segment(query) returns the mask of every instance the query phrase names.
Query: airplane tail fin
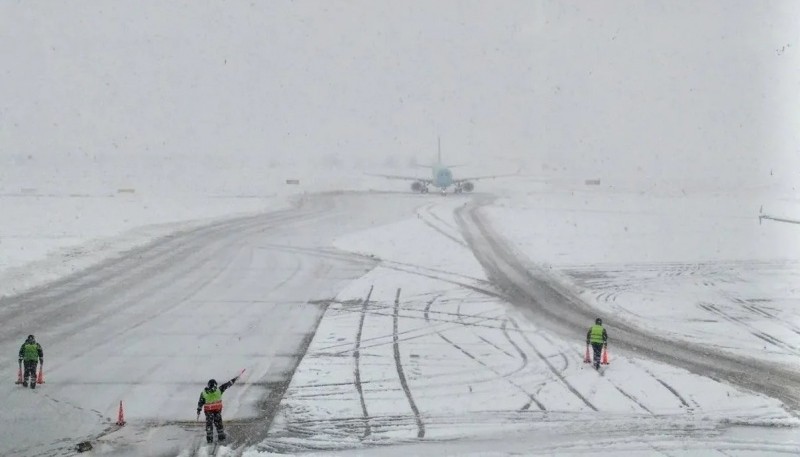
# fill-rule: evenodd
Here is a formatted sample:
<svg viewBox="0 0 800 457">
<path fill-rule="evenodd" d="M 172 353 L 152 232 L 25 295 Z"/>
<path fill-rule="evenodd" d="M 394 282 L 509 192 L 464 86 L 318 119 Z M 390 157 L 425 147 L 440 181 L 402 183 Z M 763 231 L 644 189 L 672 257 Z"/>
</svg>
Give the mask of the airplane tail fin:
<svg viewBox="0 0 800 457">
<path fill-rule="evenodd" d="M 441 141 L 440 137 L 437 137 L 437 141 L 438 159 L 437 164 L 438 166 L 442 166 L 441 149 Z"/>
<path fill-rule="evenodd" d="M 428 165 L 419 164 L 415 164 L 415 166 L 423 168 L 437 169 L 442 168 L 451 168 L 461 166 L 460 164 L 454 165 L 447 165 L 443 164 L 442 160 L 441 145 L 441 138 L 437 136 L 437 159 L 436 163 Z"/>
</svg>

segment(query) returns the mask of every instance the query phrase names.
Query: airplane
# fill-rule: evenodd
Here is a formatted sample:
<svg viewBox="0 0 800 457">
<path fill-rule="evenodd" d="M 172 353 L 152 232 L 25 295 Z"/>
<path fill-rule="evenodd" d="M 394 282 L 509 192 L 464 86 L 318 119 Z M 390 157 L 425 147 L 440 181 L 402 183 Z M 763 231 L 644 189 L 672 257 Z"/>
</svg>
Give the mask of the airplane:
<svg viewBox="0 0 800 457">
<path fill-rule="evenodd" d="M 438 146 L 438 158 L 437 163 L 430 165 L 417 165 L 419 166 L 431 169 L 432 174 L 431 178 L 421 178 L 417 177 L 379 174 L 368 174 L 372 176 L 383 177 L 389 179 L 403 180 L 412 181 L 411 190 L 423 194 L 428 193 L 431 186 L 439 189 L 442 195 L 446 194 L 448 188 L 452 186 L 454 193 L 459 194 L 463 192 L 472 192 L 475 187 L 473 181 L 484 179 L 490 179 L 505 176 L 514 176 L 512 175 L 504 175 L 482 176 L 463 178 L 454 178 L 451 168 L 456 167 L 453 165 L 443 165 L 441 157 L 441 143 L 439 139 Z"/>
</svg>

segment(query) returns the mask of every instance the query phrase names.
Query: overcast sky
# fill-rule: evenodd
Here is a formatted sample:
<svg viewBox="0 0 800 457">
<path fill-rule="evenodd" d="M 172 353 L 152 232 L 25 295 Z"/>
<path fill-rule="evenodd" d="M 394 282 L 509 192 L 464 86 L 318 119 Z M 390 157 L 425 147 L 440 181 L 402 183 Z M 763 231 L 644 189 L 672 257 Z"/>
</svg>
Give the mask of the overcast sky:
<svg viewBox="0 0 800 457">
<path fill-rule="evenodd" d="M 800 1 L 533 1 L 224 1 L 4 1 L 0 3 L 0 155 L 53 157 L 151 154 L 157 156 L 218 155 L 237 160 L 312 161 L 318 163 L 337 157 L 347 163 L 432 158 L 440 134 L 446 158 L 456 161 L 523 164 L 534 172 L 544 165 L 595 174 L 612 173 L 728 176 L 766 175 L 771 168 L 787 170 L 798 166 L 800 151 Z"/>
</svg>

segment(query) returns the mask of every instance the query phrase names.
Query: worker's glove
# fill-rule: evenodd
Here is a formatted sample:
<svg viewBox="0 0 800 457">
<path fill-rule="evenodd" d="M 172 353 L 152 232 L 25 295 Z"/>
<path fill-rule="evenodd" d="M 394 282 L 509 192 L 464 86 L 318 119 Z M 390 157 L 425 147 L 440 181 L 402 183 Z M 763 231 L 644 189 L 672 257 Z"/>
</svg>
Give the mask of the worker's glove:
<svg viewBox="0 0 800 457">
<path fill-rule="evenodd" d="M 18 362 L 19 360 L 19 363 L 22 363 L 23 359 L 21 358 L 19 358 Z"/>
<path fill-rule="evenodd" d="M 201 410 L 199 407 L 196 411 L 196 412 L 199 417 Z"/>
</svg>

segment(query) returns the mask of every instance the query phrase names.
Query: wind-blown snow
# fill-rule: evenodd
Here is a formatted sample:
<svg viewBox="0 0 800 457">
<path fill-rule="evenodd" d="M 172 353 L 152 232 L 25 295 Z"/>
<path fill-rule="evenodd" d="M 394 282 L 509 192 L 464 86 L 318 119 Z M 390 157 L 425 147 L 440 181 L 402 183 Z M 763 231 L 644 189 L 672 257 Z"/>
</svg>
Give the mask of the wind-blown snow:
<svg viewBox="0 0 800 457">
<path fill-rule="evenodd" d="M 126 157 L 135 167 L 154 168 L 149 162 L 169 157 L 190 167 L 196 157 L 213 157 L 222 162 L 292 165 L 309 162 L 325 168 L 429 161 L 438 135 L 442 135 L 445 154 L 457 163 L 510 163 L 536 173 L 544 166 L 555 172 L 636 177 L 642 182 L 655 177 L 704 179 L 729 186 L 773 172 L 793 180 L 798 169 L 797 68 L 800 58 L 796 29 L 800 7 L 793 1 L 763 3 L 719 1 L 642 3 L 624 0 L 594 4 L 581 1 L 513 1 L 489 5 L 482 2 L 342 2 L 321 6 L 313 2 L 213 2 L 200 5 L 178 0 L 101 3 L 83 0 L 62 4 L 35 0 L 0 4 L 0 45 L 5 71 L 0 74 L 1 154 L 40 159 Z"/>
<path fill-rule="evenodd" d="M 798 426 L 798 421 L 775 400 L 748 393 L 683 370 L 613 352 L 613 323 L 610 323 L 612 363 L 601 375 L 582 363 L 584 334 L 569 342 L 528 320 L 493 295 L 477 262 L 463 244 L 451 212 L 464 202 L 457 200 L 419 206 L 416 219 L 344 237 L 337 242 L 338 247 L 379 258 L 383 264 L 339 293 L 328 309 L 307 354 L 295 373 L 270 437 L 259 445 L 259 449 L 284 452 L 308 452 L 317 449 L 369 448 L 378 445 L 459 439 L 471 442 L 517 432 L 544 433 L 541 444 L 524 440 L 529 452 L 547 450 L 565 454 L 598 440 L 589 430 L 574 437 L 568 446 L 558 445 L 556 435 L 581 428 L 596 429 L 601 421 L 604 448 L 625 451 L 628 446 L 712 451 L 729 447 L 728 437 L 699 442 L 678 431 L 687 427 L 705 429 L 707 434 L 726 435 L 730 424 Z M 533 218 L 517 217 L 513 226 L 522 227 Z M 671 321 L 680 327 L 681 315 Z"/>
<path fill-rule="evenodd" d="M 601 313 L 688 341 L 793 367 L 800 347 L 797 226 L 758 219 L 759 212 L 800 220 L 796 184 L 800 171 L 798 2 L 721 0 L 699 2 L 637 1 L 378 2 L 226 1 L 145 0 L 105 2 L 0 1 L 0 298 L 5 304 L 22 293 L 175 233 L 233 216 L 286 208 L 290 196 L 315 191 L 367 190 L 408 191 L 408 184 L 364 177 L 365 171 L 424 176 L 427 170 L 408 170 L 410 163 L 430 163 L 440 136 L 444 158 L 457 176 L 519 172 L 520 179 L 479 182 L 477 190 L 503 196 L 482 212 L 525 260 L 542 267 Z M 314 252 L 361 265 L 374 253 L 383 263 L 338 293 L 296 375 L 268 440 L 242 455 L 315 450 L 404 455 L 410 452 L 497 455 L 515 453 L 581 454 L 601 445 L 622 456 L 662 452 L 678 455 L 796 453 L 795 422 L 776 401 L 673 368 L 612 351 L 612 364 L 602 378 L 579 362 L 582 334 L 567 342 L 496 298 L 450 215 L 459 202 L 423 197 L 414 219 L 342 237 L 336 244 L 346 255 L 319 241 Z M 170 452 L 180 430 L 147 430 L 153 448 L 134 448 L 149 440 L 134 432 L 110 437 L 97 452 Z M 158 306 L 170 297 L 152 287 L 150 300 L 129 300 L 130 313 L 160 326 Z M 79 433 L 91 436 L 115 402 L 107 398 L 75 424 Z M 68 416 L 74 405 L 39 398 L 35 405 Z M 29 405 L 10 408 L 22 421 L 41 419 Z M 359 339 L 361 391 L 354 381 L 355 339 Z M 27 322 L 0 335 L 9 341 L 29 332 Z M 125 368 L 125 360 L 107 355 L 92 363 Z M 324 218 L 314 239 L 328 240 L 330 219 Z M 67 363 L 61 373 L 74 379 L 88 375 Z M 416 442 L 424 426 L 424 440 L 458 438 L 455 442 Z M 200 272 L 212 274 L 217 266 L 209 257 Z M 156 411 L 160 390 L 142 410 Z M 298 269 L 301 278 L 318 279 L 317 272 Z M 283 252 L 290 276 L 296 258 Z M 67 360 L 81 345 L 63 345 Z M 81 317 L 55 323 L 78 327 Z M 184 311 L 213 312 L 210 304 Z M 14 350 L 6 349 L 8 365 L 14 365 Z M 83 398 L 82 389 L 59 398 Z M 255 395 L 241 401 L 250 412 Z M 228 250 L 225 257 L 251 265 Z M 97 325 L 87 332 L 112 331 Z"/>
<path fill-rule="evenodd" d="M 496 230 L 513 242 L 517 249 L 539 266 L 543 266 L 604 315 L 622 317 L 650 330 L 725 350 L 741 356 L 770 359 L 794 367 L 800 348 L 800 295 L 796 286 L 800 271 L 800 247 L 796 225 L 758 220 L 758 205 L 779 207 L 788 214 L 800 214 L 800 201 L 787 199 L 785 193 L 768 190 L 727 193 L 682 192 L 677 195 L 631 194 L 587 187 L 583 190 L 532 195 L 504 200 L 484 210 Z"/>
<path fill-rule="evenodd" d="M 108 163 L 80 162 L 81 168 L 67 171 L 52 163 L 10 163 L 0 190 L 0 205 L 3 209 L 4 223 L 0 225 L 0 295 L 13 295 L 83 269 L 164 236 L 234 216 L 273 211 L 289 206 L 293 198 L 309 192 L 379 188 L 381 183 L 360 173 L 325 174 L 311 168 L 280 168 L 214 167 L 204 162 L 189 173 L 178 164 L 169 162 L 149 173 L 136 172 L 132 174 L 123 171 L 126 161 L 121 159 Z M 286 180 L 298 179 L 299 184 L 286 184 Z"/>
</svg>

